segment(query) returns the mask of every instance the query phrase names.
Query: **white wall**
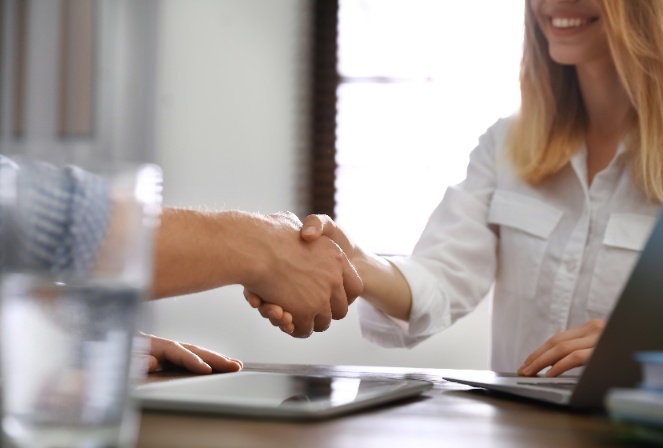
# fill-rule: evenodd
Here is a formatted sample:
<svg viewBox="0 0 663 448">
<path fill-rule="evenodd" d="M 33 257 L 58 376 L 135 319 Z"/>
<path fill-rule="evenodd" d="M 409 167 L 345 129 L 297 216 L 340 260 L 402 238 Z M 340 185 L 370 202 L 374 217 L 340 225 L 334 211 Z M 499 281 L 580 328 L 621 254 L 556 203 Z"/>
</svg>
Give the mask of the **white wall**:
<svg viewBox="0 0 663 448">
<path fill-rule="evenodd" d="M 299 40 L 306 27 L 308 1 L 304 0 L 168 0 L 161 3 L 158 62 L 156 155 L 165 173 L 165 203 L 169 205 L 239 208 L 267 213 L 286 209 L 298 212 L 300 202 L 302 147 L 301 130 L 305 82 L 301 56 L 306 46 Z M 360 335 L 356 312 L 351 311 L 346 319 L 335 323 L 326 333 L 317 333 L 307 340 L 295 340 L 273 328 L 245 303 L 239 287 L 228 287 L 205 293 L 159 301 L 150 305 L 154 322 L 152 330 L 156 334 L 199 344 L 245 361 L 265 362 L 384 365 L 461 368 L 488 368 L 488 310 L 486 304 L 451 329 L 411 350 L 383 349 L 368 343 Z"/>
</svg>

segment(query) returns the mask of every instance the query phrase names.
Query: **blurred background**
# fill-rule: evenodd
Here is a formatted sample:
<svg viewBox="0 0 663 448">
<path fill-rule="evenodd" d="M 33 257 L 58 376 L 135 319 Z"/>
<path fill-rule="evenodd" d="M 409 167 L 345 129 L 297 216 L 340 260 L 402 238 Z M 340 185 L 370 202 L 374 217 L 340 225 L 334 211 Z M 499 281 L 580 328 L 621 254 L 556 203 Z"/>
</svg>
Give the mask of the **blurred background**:
<svg viewBox="0 0 663 448">
<path fill-rule="evenodd" d="M 166 205 L 257 211 L 265 214 L 287 209 L 303 217 L 312 212 L 332 214 L 354 239 L 381 254 L 408 254 L 446 187 L 463 179 L 469 153 L 482 133 L 498 118 L 512 113 L 518 106 L 518 72 L 522 38 L 523 0 L 468 0 L 461 2 L 421 0 L 2 0 L 0 23 L 0 148 L 5 152 L 43 152 L 55 147 L 69 154 L 71 162 L 83 164 L 111 153 L 117 160 L 154 161 L 164 169 Z M 306 340 L 296 340 L 274 329 L 245 303 L 240 286 L 149 303 L 146 330 L 158 335 L 199 344 L 249 362 L 345 364 L 456 368 L 488 368 L 490 326 L 488 301 L 448 330 L 413 349 L 382 349 L 361 338 L 356 311 Z"/>
</svg>

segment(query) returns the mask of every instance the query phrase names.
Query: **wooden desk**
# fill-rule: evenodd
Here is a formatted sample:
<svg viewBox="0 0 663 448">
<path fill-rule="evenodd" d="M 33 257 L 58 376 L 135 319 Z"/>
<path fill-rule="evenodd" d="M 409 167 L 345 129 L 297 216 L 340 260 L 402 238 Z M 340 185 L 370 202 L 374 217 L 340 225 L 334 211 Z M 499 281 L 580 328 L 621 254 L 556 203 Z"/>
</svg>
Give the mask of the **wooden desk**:
<svg viewBox="0 0 663 448">
<path fill-rule="evenodd" d="M 143 412 L 138 448 L 188 448 L 221 447 L 246 448 L 278 447 L 335 448 L 390 448 L 461 447 L 465 448 L 488 447 L 621 447 L 633 445 L 619 435 L 621 430 L 604 415 L 571 412 L 554 407 L 489 394 L 483 391 L 447 382 L 440 378 L 458 372 L 450 370 L 376 367 L 278 365 L 250 364 L 245 366 L 245 370 L 280 371 L 317 374 L 331 374 L 351 377 L 360 372 L 368 372 L 378 377 L 409 377 L 429 380 L 435 382 L 435 387 L 417 398 L 321 422 L 308 423 L 237 419 L 216 416 L 150 412 Z M 162 373 L 149 376 L 149 382 L 172 378 L 173 374 Z"/>
</svg>

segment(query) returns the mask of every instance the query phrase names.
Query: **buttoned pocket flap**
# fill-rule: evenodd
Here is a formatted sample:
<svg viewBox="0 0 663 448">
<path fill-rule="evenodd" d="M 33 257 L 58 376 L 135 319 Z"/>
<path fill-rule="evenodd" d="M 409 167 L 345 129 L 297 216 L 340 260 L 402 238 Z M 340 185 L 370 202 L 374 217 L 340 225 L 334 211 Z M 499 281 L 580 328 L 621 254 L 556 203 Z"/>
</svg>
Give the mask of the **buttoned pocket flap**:
<svg viewBox="0 0 663 448">
<path fill-rule="evenodd" d="M 656 218 L 651 216 L 646 215 L 622 213 L 613 213 L 609 219 L 604 237 L 603 244 L 614 247 L 640 251 L 644 248 L 649 237 L 656 222 Z"/>
<path fill-rule="evenodd" d="M 543 202 L 532 197 L 506 190 L 497 190 L 494 194 L 493 199 L 490 206 L 488 220 L 492 224 L 496 224 L 515 228 L 541 238 L 547 239 L 557 225 L 563 215 L 562 211 Z"/>
</svg>

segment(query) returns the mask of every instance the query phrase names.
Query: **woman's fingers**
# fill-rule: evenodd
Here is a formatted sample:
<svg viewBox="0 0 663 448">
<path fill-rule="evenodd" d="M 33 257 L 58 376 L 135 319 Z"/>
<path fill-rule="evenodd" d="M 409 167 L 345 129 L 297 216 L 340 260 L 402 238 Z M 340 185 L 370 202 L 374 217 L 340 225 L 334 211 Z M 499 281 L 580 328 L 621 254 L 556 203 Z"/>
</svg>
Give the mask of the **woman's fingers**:
<svg viewBox="0 0 663 448">
<path fill-rule="evenodd" d="M 529 356 L 518 370 L 518 374 L 531 377 L 547 367 L 551 367 L 546 376 L 557 376 L 571 369 L 585 364 L 592 352 L 606 324 L 601 320 L 595 319 L 581 326 L 570 329 L 553 336 Z"/>
</svg>

